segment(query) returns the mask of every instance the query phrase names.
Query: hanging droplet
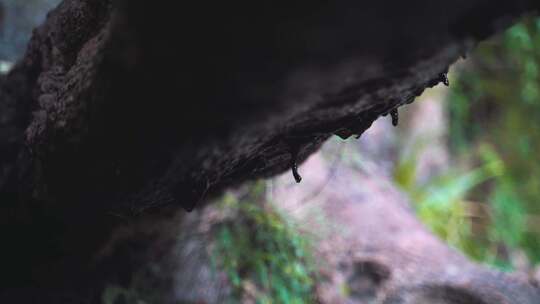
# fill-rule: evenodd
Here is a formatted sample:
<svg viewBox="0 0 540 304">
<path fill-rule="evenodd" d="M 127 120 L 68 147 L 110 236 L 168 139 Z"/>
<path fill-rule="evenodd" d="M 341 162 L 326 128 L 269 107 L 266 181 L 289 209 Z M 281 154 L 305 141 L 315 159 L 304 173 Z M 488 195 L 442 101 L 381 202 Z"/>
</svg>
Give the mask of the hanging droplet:
<svg viewBox="0 0 540 304">
<path fill-rule="evenodd" d="M 392 125 L 394 126 L 398 126 L 399 120 L 399 114 L 397 108 L 390 111 L 390 112 L 392 120 Z"/>
<path fill-rule="evenodd" d="M 447 73 L 442 73 L 440 76 L 441 81 L 442 81 L 445 86 L 449 86 L 449 80 L 447 76 Z"/>
<path fill-rule="evenodd" d="M 293 154 L 292 155 L 291 163 L 292 173 L 294 178 L 297 183 L 300 183 L 302 179 L 302 178 L 298 172 L 297 154 L 295 153 Z"/>
</svg>

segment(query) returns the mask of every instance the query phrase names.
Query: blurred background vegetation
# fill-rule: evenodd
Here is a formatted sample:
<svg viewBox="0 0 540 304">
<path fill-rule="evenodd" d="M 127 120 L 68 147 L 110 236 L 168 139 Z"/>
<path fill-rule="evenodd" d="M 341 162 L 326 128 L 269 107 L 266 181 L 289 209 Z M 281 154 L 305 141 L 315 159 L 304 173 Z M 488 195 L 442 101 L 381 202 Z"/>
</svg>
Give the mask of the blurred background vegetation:
<svg viewBox="0 0 540 304">
<path fill-rule="evenodd" d="M 505 270 L 531 268 L 540 261 L 540 146 L 540 18 L 527 18 L 497 37 L 480 44 L 468 58 L 454 66 L 450 75 L 452 83 L 444 101 L 448 118 L 448 146 L 450 150 L 452 169 L 423 184 L 415 183 L 415 153 L 402 154 L 394 173 L 396 182 L 410 194 L 421 219 L 438 235 L 473 258 Z"/>
<path fill-rule="evenodd" d="M 311 251 L 311 247 L 313 239 L 302 233 L 292 219 L 282 212 L 271 202 L 266 199 L 266 183 L 261 181 L 250 186 L 247 194 L 239 197 L 230 193 L 224 197 L 219 206 L 225 213 L 229 213 L 230 218 L 219 225 L 215 234 L 214 265 L 226 273 L 233 289 L 229 299 L 230 303 L 237 303 L 241 298 L 244 302 L 269 303 L 286 303 L 297 304 L 314 302 L 314 286 L 317 275 L 316 268 Z"/>
<path fill-rule="evenodd" d="M 392 160 L 392 179 L 410 198 L 420 219 L 438 236 L 473 259 L 504 271 L 520 270 L 531 273 L 540 262 L 540 152 L 540 36 L 540 18 L 527 18 L 498 36 L 480 44 L 467 58 L 458 62 L 450 71 L 451 87 L 428 90 L 415 103 L 437 102 L 442 105 L 445 116 L 444 148 L 449 154 L 448 165 L 428 178 L 419 178 L 420 157 L 425 148 L 437 144 L 429 137 L 417 138 L 393 136 L 396 154 Z M 224 267 L 235 286 L 238 297 L 253 285 L 258 303 L 298 303 L 305 302 L 313 285 L 311 278 L 318 273 L 309 251 L 313 239 L 305 239 L 278 209 L 280 202 L 270 205 L 261 195 L 243 201 L 237 199 L 221 206 L 237 210 L 240 220 L 227 224 L 218 236 L 217 242 L 227 254 L 221 257 Z M 345 159 L 364 158 L 361 152 L 346 150 Z M 413 119 L 416 108 L 401 109 L 406 118 Z M 393 132 L 404 133 L 412 122 L 405 122 L 405 126 Z M 331 141 L 326 145 L 336 145 L 336 141 Z M 249 234 L 254 228 L 256 235 Z M 344 144 L 356 145 L 350 141 Z"/>
</svg>

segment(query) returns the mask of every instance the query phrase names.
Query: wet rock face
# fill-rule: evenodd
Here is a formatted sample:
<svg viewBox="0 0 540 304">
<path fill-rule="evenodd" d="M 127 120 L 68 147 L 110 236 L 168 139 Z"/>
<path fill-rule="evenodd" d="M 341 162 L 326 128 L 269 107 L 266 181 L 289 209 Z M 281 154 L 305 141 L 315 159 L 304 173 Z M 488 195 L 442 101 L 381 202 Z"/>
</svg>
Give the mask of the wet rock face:
<svg viewBox="0 0 540 304">
<path fill-rule="evenodd" d="M 425 0 L 400 3 L 346 1 L 327 3 L 301 1 L 294 5 L 274 1 L 255 4 L 245 1 L 212 5 L 188 4 L 180 12 L 165 2 L 149 6 L 145 1 L 71 1 L 64 2 L 35 36 L 26 61 L 40 73 L 38 84 L 42 87 L 60 73 L 61 81 L 53 94 L 46 90 L 38 91 L 31 107 L 36 114 L 27 122 L 26 143 L 34 152 L 32 169 L 40 172 L 36 182 L 36 199 L 47 201 L 76 201 L 102 208 L 138 213 L 153 207 L 177 203 L 190 211 L 208 195 L 250 179 L 270 176 L 296 166 L 333 134 L 343 137 L 362 134 L 379 115 L 390 114 L 397 125 L 397 107 L 412 102 L 424 89 L 446 81 L 445 74 L 449 66 L 478 40 L 495 31 L 500 21 L 538 5 L 534 1 L 488 2 L 482 0 L 435 3 Z"/>
<path fill-rule="evenodd" d="M 191 4 L 179 12 L 165 3 L 149 6 L 142 1 L 69 0 L 62 3 L 35 33 L 26 56 L 5 84 L 20 90 L 4 90 L 2 113 L 15 113 L 4 118 L 6 132 L 32 153 L 17 166 L 9 165 L 19 176 L 27 169 L 34 200 L 96 204 L 96 208 L 138 213 L 156 206 L 177 203 L 189 211 L 208 195 L 249 179 L 269 176 L 296 166 L 333 134 L 346 138 L 363 133 L 379 115 L 391 114 L 393 125 L 398 123 L 397 107 L 411 102 L 425 89 L 441 82 L 447 84 L 446 69 L 476 41 L 495 31 L 502 21 L 538 5 L 535 1 L 489 2 L 481 0 L 434 4 L 426 0 L 398 3 L 344 1 L 337 3 L 262 3 L 263 10 L 251 3 L 217 4 L 210 11 L 205 5 Z M 24 149 L 10 148 L 14 155 L 29 153 Z M 16 164 L 16 157 L 11 156 L 8 162 Z M 295 180 L 301 176 L 293 169 Z"/>
</svg>

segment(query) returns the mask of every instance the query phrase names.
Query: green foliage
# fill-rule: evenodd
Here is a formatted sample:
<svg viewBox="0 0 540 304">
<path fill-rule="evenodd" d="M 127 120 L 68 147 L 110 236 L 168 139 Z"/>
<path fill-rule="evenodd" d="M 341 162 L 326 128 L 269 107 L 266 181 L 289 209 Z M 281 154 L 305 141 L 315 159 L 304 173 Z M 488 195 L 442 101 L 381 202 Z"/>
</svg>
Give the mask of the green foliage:
<svg viewBox="0 0 540 304">
<path fill-rule="evenodd" d="M 537 122 L 540 115 L 540 18 L 529 18 L 511 28 L 494 40 L 481 44 L 467 62 L 459 68 L 450 92 L 448 106 L 450 117 L 450 143 L 452 148 L 460 154 L 462 158 L 468 158 L 477 163 L 489 159 L 496 159 L 504 170 L 488 186 L 473 191 L 466 196 L 476 198 L 488 204 L 490 211 L 490 222 L 486 235 L 488 242 L 479 245 L 485 250 L 491 250 L 491 260 L 486 255 L 483 259 L 507 267 L 511 264 L 509 257 L 496 253 L 493 248 L 505 248 L 505 251 L 524 251 L 533 263 L 540 263 L 540 231 L 533 229 L 530 219 L 539 217 L 540 213 L 540 156 L 540 126 Z M 488 150 L 482 147 L 493 147 Z"/>
<path fill-rule="evenodd" d="M 451 245 L 462 250 L 471 257 L 478 260 L 486 259 L 486 251 L 479 244 L 479 240 L 474 236 L 471 230 L 471 219 L 468 213 L 472 203 L 467 200 L 467 195 L 476 187 L 499 175 L 501 170 L 500 163 L 495 160 L 486 161 L 480 168 L 466 170 L 452 170 L 430 181 L 426 184 L 417 184 L 416 169 L 418 165 L 418 153 L 420 145 L 413 145 L 417 148 L 413 153 L 403 154 L 394 171 L 394 180 L 402 189 L 409 193 L 417 213 L 422 222 L 427 226 L 437 235 Z"/>
<path fill-rule="evenodd" d="M 264 203 L 263 193 L 264 185 L 259 182 L 249 194 L 240 199 L 232 195 L 227 195 L 221 204 L 221 208 L 233 215 L 230 220 L 220 225 L 215 241 L 215 259 L 217 266 L 225 271 L 233 288 L 233 297 L 231 301 L 236 303 L 245 296 L 250 296 L 258 303 L 306 303 L 313 302 L 312 293 L 316 276 L 316 270 L 310 252 L 310 240 L 299 233 L 293 223 L 289 220 L 270 203 Z"/>
</svg>

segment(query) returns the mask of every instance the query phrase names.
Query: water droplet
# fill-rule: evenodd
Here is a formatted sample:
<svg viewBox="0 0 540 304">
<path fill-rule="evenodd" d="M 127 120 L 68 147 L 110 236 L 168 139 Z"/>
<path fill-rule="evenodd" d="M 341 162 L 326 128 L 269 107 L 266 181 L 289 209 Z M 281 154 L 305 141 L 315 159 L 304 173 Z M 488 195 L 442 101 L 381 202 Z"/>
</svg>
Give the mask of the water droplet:
<svg viewBox="0 0 540 304">
<path fill-rule="evenodd" d="M 449 80 L 447 76 L 447 73 L 442 73 L 440 76 L 441 81 L 442 81 L 445 86 L 449 86 Z"/>
<path fill-rule="evenodd" d="M 302 179 L 302 178 L 298 172 L 298 168 L 297 157 L 296 155 L 293 155 L 291 167 L 292 169 L 292 173 L 294 178 L 297 183 L 300 183 Z"/>
<path fill-rule="evenodd" d="M 398 126 L 399 120 L 399 114 L 397 109 L 393 109 L 393 111 L 392 109 L 390 113 L 391 115 L 392 121 L 392 125 L 394 126 Z"/>
</svg>

